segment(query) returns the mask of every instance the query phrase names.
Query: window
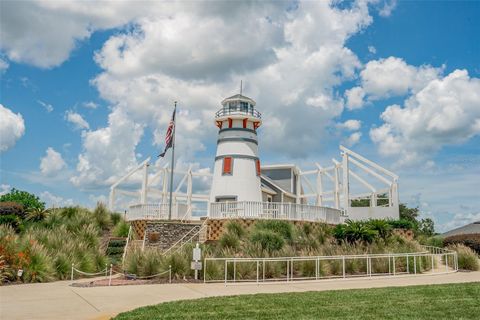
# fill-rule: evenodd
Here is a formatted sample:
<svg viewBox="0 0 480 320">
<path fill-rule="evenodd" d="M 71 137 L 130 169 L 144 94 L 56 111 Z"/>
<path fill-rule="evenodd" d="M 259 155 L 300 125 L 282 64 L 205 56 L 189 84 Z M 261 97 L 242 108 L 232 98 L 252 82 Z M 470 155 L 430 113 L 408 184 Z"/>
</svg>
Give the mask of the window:
<svg viewBox="0 0 480 320">
<path fill-rule="evenodd" d="M 260 176 L 261 175 L 261 171 L 260 160 L 258 159 L 255 160 L 256 170 L 257 176 Z"/>
<path fill-rule="evenodd" d="M 223 167 L 222 174 L 225 175 L 231 175 L 232 173 L 233 161 L 232 157 L 226 157 L 224 158 L 223 159 Z"/>
</svg>

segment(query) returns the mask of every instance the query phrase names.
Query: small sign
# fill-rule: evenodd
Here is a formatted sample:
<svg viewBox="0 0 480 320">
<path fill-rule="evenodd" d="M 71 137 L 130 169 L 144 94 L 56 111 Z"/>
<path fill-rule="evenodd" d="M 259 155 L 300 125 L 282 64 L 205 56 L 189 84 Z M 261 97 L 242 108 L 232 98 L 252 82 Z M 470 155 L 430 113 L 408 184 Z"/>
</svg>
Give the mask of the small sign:
<svg viewBox="0 0 480 320">
<path fill-rule="evenodd" d="M 194 270 L 202 270 L 202 262 L 198 261 L 192 261 L 191 264 L 191 269 Z"/>
<path fill-rule="evenodd" d="M 198 245 L 197 243 L 197 248 L 196 246 L 193 250 L 193 259 L 194 261 L 198 261 L 201 260 L 201 250 Z"/>
<path fill-rule="evenodd" d="M 23 269 L 19 269 L 17 272 L 17 276 L 20 277 L 22 277 L 23 273 Z"/>
</svg>

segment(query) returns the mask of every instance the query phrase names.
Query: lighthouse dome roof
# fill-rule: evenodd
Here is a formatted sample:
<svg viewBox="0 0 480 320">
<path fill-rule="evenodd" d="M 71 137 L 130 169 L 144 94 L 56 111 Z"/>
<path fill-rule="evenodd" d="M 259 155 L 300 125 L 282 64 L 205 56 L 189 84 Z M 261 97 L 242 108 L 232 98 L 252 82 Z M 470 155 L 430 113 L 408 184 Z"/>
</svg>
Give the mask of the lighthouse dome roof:
<svg viewBox="0 0 480 320">
<path fill-rule="evenodd" d="M 224 99 L 221 103 L 223 105 L 224 105 L 229 102 L 239 101 L 243 101 L 248 103 L 255 107 L 256 103 L 253 99 L 240 94 L 237 94 L 230 97 Z"/>
</svg>

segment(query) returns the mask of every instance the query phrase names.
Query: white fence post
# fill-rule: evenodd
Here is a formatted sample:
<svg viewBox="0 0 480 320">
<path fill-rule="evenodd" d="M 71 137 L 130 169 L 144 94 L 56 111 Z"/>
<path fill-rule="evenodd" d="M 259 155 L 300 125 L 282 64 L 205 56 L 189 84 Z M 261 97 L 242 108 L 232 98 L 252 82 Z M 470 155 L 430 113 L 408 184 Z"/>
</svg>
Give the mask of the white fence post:
<svg viewBox="0 0 480 320">
<path fill-rule="evenodd" d="M 110 273 L 109 282 L 108 286 L 111 286 L 112 276 L 112 269 L 113 265 L 111 263 L 110 266 Z"/>
<path fill-rule="evenodd" d="M 71 281 L 73 281 L 74 273 L 74 263 L 72 263 L 71 270 Z"/>
</svg>

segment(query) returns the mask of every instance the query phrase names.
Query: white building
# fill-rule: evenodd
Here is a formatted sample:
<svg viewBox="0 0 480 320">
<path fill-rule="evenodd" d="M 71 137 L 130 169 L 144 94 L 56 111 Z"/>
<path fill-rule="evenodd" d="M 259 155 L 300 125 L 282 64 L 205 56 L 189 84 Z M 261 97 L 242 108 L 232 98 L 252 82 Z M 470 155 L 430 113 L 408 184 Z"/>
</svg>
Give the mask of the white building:
<svg viewBox="0 0 480 320">
<path fill-rule="evenodd" d="M 261 166 L 258 149 L 260 142 L 258 129 L 263 121 L 253 99 L 238 94 L 221 101 L 221 108 L 215 115 L 215 123 L 218 128 L 217 150 L 212 174 L 201 172 L 195 172 L 190 168 L 184 172 L 175 171 L 176 176 L 173 195 L 173 219 L 185 221 L 197 219 L 201 216 L 206 216 L 211 219 L 228 219 L 232 218 L 319 221 L 335 224 L 347 219 L 360 220 L 374 218 L 386 218 L 399 219 L 398 176 L 377 164 L 342 146 L 340 161 L 333 159 L 331 166 L 323 167 L 316 163 L 313 170 L 303 170 L 293 164 L 288 164 Z M 149 175 L 149 158 L 111 187 L 110 200 L 110 209 L 116 209 L 115 203 L 117 195 L 132 196 L 138 199 L 129 207 L 128 216 L 129 220 L 148 219 L 166 219 L 168 215 L 168 188 L 170 168 L 166 166 Z M 134 191 L 118 188 L 133 176 L 141 172 L 142 187 Z M 211 188 L 209 194 L 195 192 L 193 187 L 195 178 L 206 179 L 211 178 Z M 359 203 L 368 205 L 359 207 Z M 356 192 L 361 189 L 365 192 Z"/>
</svg>

